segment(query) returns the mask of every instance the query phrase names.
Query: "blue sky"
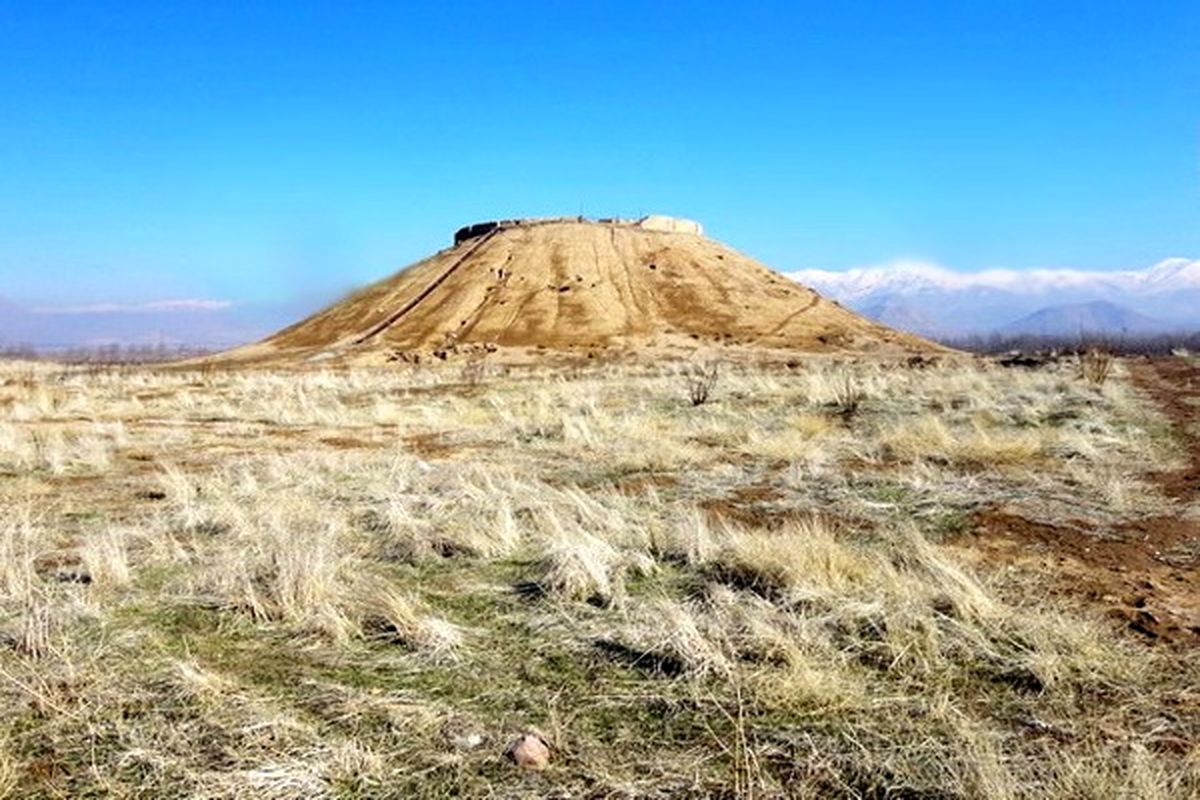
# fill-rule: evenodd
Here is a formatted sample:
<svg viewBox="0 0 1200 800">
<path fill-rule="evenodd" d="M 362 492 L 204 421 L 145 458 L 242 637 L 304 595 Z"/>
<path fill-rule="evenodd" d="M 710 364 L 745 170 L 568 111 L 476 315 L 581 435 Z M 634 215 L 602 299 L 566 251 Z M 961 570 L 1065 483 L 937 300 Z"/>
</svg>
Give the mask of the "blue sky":
<svg viewBox="0 0 1200 800">
<path fill-rule="evenodd" d="M 1039 2 L 771 3 L 538 3 L 3 3 L 0 14 L 0 296 L 31 304 L 142 303 L 187 297 L 269 304 L 326 296 L 386 274 L 445 245 L 458 224 L 497 216 L 663 212 L 699 218 L 714 236 L 781 269 L 841 268 L 916 257 L 960 268 L 1065 266 L 1106 269 L 1143 267 L 1168 256 L 1200 257 L 1200 2 Z"/>
</svg>

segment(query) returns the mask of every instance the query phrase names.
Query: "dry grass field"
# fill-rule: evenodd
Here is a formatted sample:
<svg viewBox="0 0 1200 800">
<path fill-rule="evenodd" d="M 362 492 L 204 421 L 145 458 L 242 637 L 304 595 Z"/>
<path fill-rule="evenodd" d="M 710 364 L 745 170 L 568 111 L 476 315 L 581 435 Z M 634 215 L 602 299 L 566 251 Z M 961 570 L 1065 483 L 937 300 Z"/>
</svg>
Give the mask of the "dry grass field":
<svg viewBox="0 0 1200 800">
<path fill-rule="evenodd" d="M 961 358 L 910 365 L 818 358 L 781 366 L 599 365 L 581 368 L 509 370 L 485 363 L 296 373 L 96 369 L 0 364 L 0 787 L 10 797 L 171 797 L 204 798 L 436 797 L 1183 798 L 1200 796 L 1200 545 L 1195 412 L 1200 370 L 1189 364 L 1118 363 L 1103 383 L 1086 380 L 1075 362 L 1022 371 Z M 545 771 L 519 770 L 503 757 L 509 741 L 532 731 L 552 748 Z"/>
</svg>

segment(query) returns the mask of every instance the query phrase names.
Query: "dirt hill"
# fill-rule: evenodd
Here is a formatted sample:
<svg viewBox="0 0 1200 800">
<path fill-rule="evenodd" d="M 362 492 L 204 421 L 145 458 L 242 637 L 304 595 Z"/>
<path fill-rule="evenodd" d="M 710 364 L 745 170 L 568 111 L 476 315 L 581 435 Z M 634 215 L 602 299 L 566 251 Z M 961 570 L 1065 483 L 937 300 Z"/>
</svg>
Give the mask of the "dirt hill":
<svg viewBox="0 0 1200 800">
<path fill-rule="evenodd" d="M 455 237 L 456 244 L 383 280 L 253 346 L 228 353 L 224 358 L 241 361 L 278 360 L 322 361 L 329 358 L 415 360 L 432 355 L 443 358 L 480 351 L 499 351 L 514 359 L 548 351 L 585 356 L 626 351 L 680 353 L 719 345 L 759 349 L 817 351 L 928 350 L 931 344 L 864 319 L 740 253 L 698 234 L 698 224 L 655 216 L 642 222 L 561 220 L 490 222 L 461 229 Z"/>
</svg>

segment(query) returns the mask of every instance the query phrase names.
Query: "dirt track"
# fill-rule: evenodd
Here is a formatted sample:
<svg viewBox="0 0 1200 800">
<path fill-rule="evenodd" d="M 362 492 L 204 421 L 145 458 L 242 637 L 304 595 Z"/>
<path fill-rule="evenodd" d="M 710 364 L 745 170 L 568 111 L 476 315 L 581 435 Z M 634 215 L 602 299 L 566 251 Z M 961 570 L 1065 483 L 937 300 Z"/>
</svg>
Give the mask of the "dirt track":
<svg viewBox="0 0 1200 800">
<path fill-rule="evenodd" d="M 983 549 L 989 559 L 1005 563 L 1033 558 L 1061 578 L 1052 589 L 1059 593 L 1079 595 L 1104 607 L 1110 615 L 1127 623 L 1131 629 L 1150 639 L 1193 646 L 1200 645 L 1200 519 L 1193 504 L 1200 500 L 1200 432 L 1196 428 L 1200 412 L 1200 366 L 1178 358 L 1131 362 L 1134 383 L 1159 405 L 1186 451 L 1187 465 L 1179 470 L 1151 472 L 1147 477 L 1180 506 L 1175 514 L 1134 519 L 1104 530 L 1088 520 L 1073 520 L 1070 526 L 1049 524 L 993 509 L 978 514 L 970 537 L 974 546 Z"/>
</svg>

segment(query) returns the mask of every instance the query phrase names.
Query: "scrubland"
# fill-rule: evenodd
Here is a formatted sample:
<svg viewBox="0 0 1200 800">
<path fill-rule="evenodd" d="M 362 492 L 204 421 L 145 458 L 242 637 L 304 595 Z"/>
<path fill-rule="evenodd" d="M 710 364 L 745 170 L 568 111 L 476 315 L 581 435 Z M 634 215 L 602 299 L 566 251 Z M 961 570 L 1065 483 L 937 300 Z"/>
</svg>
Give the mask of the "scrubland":
<svg viewBox="0 0 1200 800">
<path fill-rule="evenodd" d="M 1097 386 L 1066 362 L 1027 372 L 964 359 L 916 366 L 816 359 L 787 366 L 720 365 L 707 399 L 694 405 L 687 368 L 675 365 L 509 370 L 490 365 L 274 373 L 82 369 L 11 363 L 0 369 L 0 790 L 13 797 L 601 797 L 1176 798 L 1200 796 L 1200 652 L 1186 641 L 1151 641 L 1063 580 L 1054 557 L 977 547 L 973 521 L 986 509 L 1115 537 L 1127 519 L 1192 511 L 1157 489 L 1150 473 L 1179 467 L 1184 457 L 1174 431 L 1119 365 Z M 519 771 L 502 758 L 506 742 L 531 730 L 551 745 L 552 763 L 542 772 Z"/>
</svg>

